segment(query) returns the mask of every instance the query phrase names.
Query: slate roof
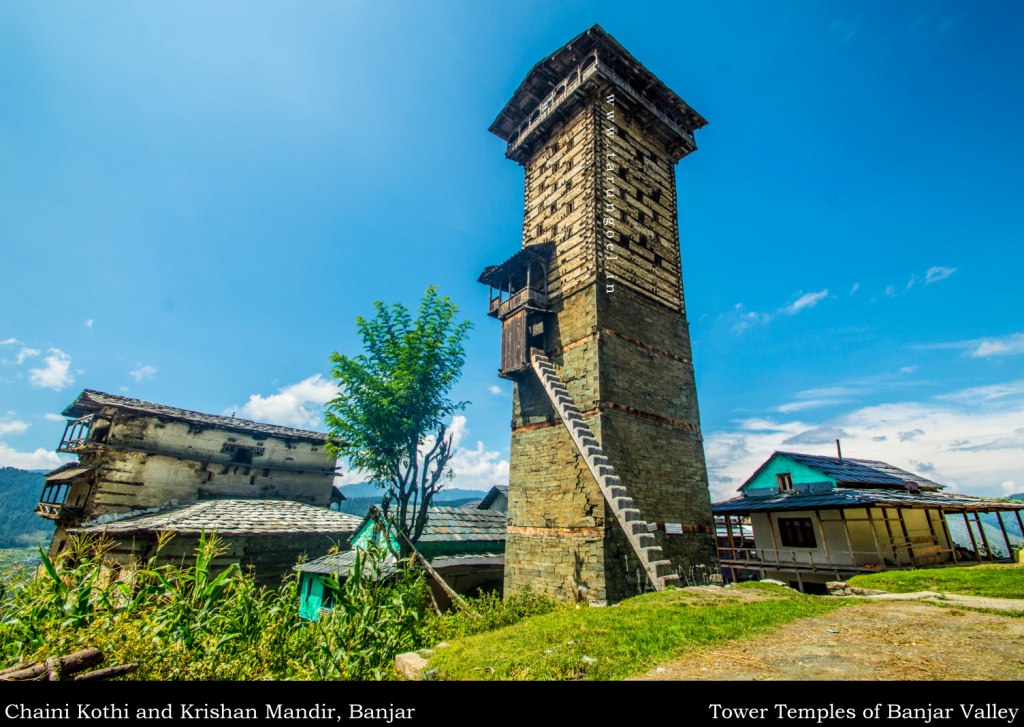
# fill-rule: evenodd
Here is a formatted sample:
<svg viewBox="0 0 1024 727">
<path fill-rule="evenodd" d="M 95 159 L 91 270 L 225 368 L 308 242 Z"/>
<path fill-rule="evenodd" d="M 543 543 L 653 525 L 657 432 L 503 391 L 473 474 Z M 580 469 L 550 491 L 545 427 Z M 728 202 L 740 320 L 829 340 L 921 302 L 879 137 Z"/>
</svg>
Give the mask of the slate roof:
<svg viewBox="0 0 1024 727">
<path fill-rule="evenodd" d="M 66 417 L 79 418 L 95 412 L 105 406 L 113 406 L 165 418 L 217 428 L 253 434 L 261 434 L 292 439 L 302 439 L 322 443 L 326 442 L 328 438 L 326 434 L 225 416 L 210 414 L 163 405 L 94 390 L 85 389 L 61 414 Z"/>
<path fill-rule="evenodd" d="M 360 525 L 360 519 L 354 516 L 296 502 L 279 500 L 221 499 L 199 501 L 160 510 L 156 512 L 139 514 L 101 522 L 101 518 L 68 531 L 76 533 L 103 533 L 156 532 L 167 531 L 181 533 L 215 532 L 224 535 L 303 533 L 350 534 Z"/>
<path fill-rule="evenodd" d="M 853 459 L 785 452 L 775 452 L 769 462 L 777 455 L 782 456 L 804 465 L 835 479 L 841 487 L 862 485 L 888 487 L 905 487 L 908 482 L 914 484 L 924 490 L 939 490 L 945 486 L 920 476 L 881 461 Z M 747 482 L 753 479 L 762 469 L 763 465 Z"/>
<path fill-rule="evenodd" d="M 487 542 L 505 541 L 507 518 L 505 513 L 480 510 L 471 510 L 455 507 L 430 508 L 426 525 L 418 543 Z"/>
<path fill-rule="evenodd" d="M 819 493 L 808 493 L 787 492 L 765 497 L 741 496 L 711 505 L 714 514 L 763 512 L 785 510 L 806 510 L 860 507 L 875 505 L 926 508 L 940 508 L 953 511 L 971 511 L 1024 510 L 1024 502 L 1018 503 L 934 492 L 913 493 L 905 490 L 877 489 L 858 489 L 845 487 Z"/>
</svg>

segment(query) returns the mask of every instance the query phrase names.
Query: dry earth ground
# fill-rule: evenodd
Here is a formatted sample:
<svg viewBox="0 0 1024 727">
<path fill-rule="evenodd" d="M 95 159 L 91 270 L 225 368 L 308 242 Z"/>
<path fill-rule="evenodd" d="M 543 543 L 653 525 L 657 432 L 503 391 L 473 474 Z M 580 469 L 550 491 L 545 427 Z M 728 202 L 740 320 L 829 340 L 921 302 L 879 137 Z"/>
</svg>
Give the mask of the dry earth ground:
<svg viewBox="0 0 1024 727">
<path fill-rule="evenodd" d="M 1024 680 L 1024 618 L 989 614 L 909 600 L 866 600 L 825 615 L 795 621 L 771 633 L 749 640 L 734 642 L 699 653 L 690 658 L 662 664 L 638 679 L 652 680 Z"/>
</svg>

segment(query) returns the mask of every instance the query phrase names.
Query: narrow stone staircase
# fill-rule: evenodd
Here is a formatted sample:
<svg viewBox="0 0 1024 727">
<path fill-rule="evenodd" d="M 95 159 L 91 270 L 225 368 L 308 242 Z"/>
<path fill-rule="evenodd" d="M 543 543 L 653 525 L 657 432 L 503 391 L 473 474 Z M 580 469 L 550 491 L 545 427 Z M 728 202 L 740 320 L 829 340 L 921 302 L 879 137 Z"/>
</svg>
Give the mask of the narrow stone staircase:
<svg viewBox="0 0 1024 727">
<path fill-rule="evenodd" d="M 583 419 L 562 381 L 547 357 L 537 349 L 531 349 L 531 364 L 554 407 L 591 472 L 599 485 L 604 496 L 644 569 L 653 588 L 659 592 L 669 585 L 680 585 L 679 578 L 674 571 L 671 562 L 663 557 L 662 548 L 655 544 L 656 539 L 617 475 L 592 431 Z"/>
</svg>

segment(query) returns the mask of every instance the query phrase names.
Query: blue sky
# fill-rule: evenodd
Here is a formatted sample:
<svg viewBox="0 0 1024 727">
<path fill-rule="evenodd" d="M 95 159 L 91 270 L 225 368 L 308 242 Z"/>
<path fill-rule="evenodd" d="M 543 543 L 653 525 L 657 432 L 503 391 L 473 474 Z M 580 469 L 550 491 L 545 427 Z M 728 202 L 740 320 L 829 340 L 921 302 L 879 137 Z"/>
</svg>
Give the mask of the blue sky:
<svg viewBox="0 0 1024 727">
<path fill-rule="evenodd" d="M 497 377 L 499 329 L 485 314 L 487 290 L 474 282 L 483 266 L 506 259 L 520 244 L 522 172 L 486 128 L 533 64 L 597 21 L 708 120 L 695 152 L 677 166 L 684 279 L 713 495 L 726 497 L 775 449 L 831 454 L 839 436 L 846 456 L 887 460 L 976 495 L 1024 491 L 1024 245 L 1024 133 L 1024 9 L 1013 3 L 870 2 L 724 3 L 518 3 L 514 12 L 496 2 L 53 4 L 14 1 L 0 4 L 0 87 L 0 412 L 0 465 L 50 468 L 63 426 L 56 415 L 85 387 L 191 408 L 318 428 L 331 351 L 357 352 L 354 319 L 378 300 L 414 305 L 428 284 L 437 284 L 475 324 L 457 397 L 473 401 L 460 421 L 455 486 L 483 488 L 507 477 L 511 386 Z"/>
</svg>

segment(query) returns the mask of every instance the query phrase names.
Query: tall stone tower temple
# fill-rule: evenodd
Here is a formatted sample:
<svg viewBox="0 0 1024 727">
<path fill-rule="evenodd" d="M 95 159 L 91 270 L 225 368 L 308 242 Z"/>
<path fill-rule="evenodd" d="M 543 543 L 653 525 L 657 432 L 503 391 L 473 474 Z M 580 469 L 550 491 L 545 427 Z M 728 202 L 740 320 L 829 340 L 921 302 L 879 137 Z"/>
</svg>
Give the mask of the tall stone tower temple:
<svg viewBox="0 0 1024 727">
<path fill-rule="evenodd" d="M 525 167 L 525 208 L 521 250 L 504 263 L 484 269 L 479 281 L 491 287 L 489 314 L 502 321 L 501 376 L 514 380 L 505 589 L 511 594 L 529 587 L 570 599 L 611 602 L 718 568 L 682 283 L 674 167 L 681 158 L 696 149 L 692 133 L 707 122 L 596 24 L 534 67 L 489 129 L 508 143 L 507 156 Z"/>
</svg>

